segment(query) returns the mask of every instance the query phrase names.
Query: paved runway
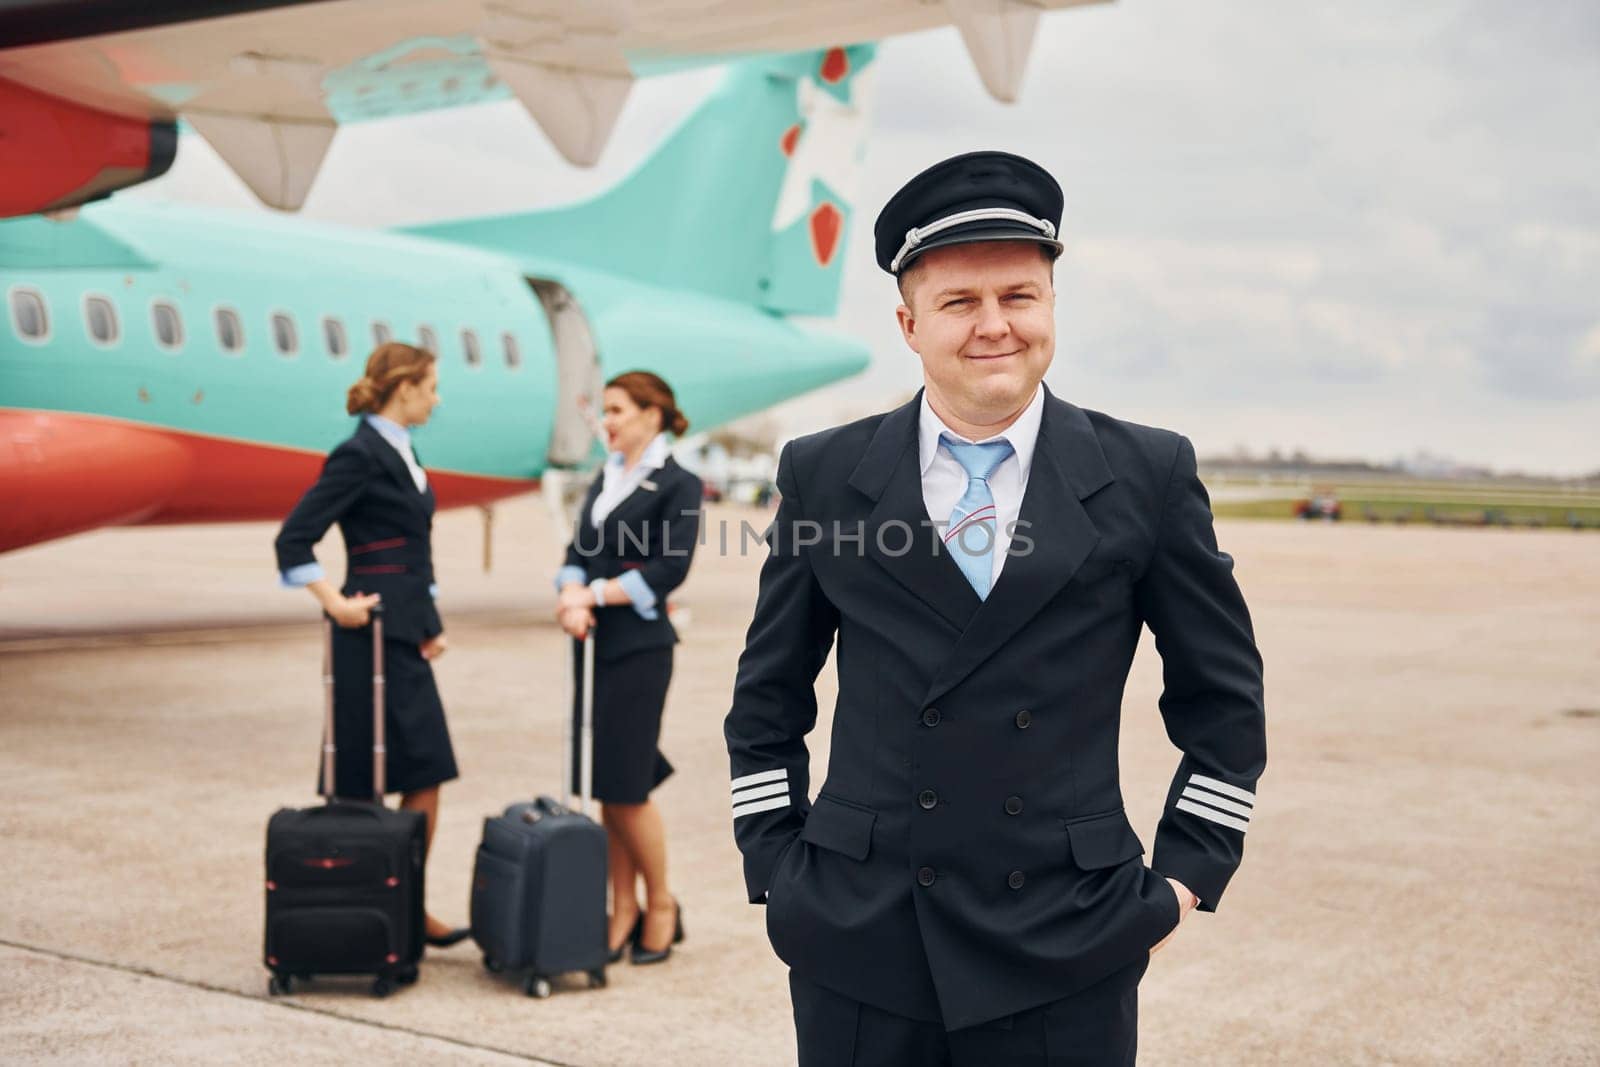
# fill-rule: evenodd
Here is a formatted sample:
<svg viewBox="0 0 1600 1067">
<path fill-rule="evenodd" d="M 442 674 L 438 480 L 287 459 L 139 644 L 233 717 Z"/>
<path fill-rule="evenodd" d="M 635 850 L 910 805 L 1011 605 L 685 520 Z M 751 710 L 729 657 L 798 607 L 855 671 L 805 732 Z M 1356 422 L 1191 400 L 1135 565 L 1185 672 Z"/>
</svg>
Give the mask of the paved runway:
<svg viewBox="0 0 1600 1067">
<path fill-rule="evenodd" d="M 428 955 L 418 985 L 381 1002 L 334 980 L 284 999 L 268 999 L 261 959 L 263 824 L 278 805 L 311 803 L 320 706 L 317 617 L 309 595 L 275 588 L 270 525 L 107 531 L 0 557 L 0 1059 L 8 1063 L 546 1063 L 591 1066 L 782 1064 L 794 1061 L 784 971 L 766 946 L 761 909 L 746 905 L 729 825 L 720 725 L 753 600 L 762 547 L 738 553 L 740 521 L 763 527 L 765 512 L 715 506 L 709 521 L 728 523 L 730 552 L 703 551 L 679 600 L 692 611 L 669 697 L 663 746 L 680 771 L 660 791 L 688 939 L 665 967 L 612 967 L 612 987 L 534 1001 L 483 971 L 470 945 Z M 1153 963 L 1142 988 L 1141 1061 L 1152 1064 L 1597 1063 L 1600 1049 L 1600 538 L 1573 533 L 1233 522 L 1218 527 L 1252 607 L 1267 668 L 1270 761 L 1241 869 L 1216 915 L 1193 915 Z M 481 523 L 473 511 L 439 516 L 437 562 L 452 650 L 437 668 L 464 777 L 447 787 L 428 886 L 435 911 L 464 921 L 472 855 L 483 815 L 557 783 L 564 642 L 549 619 L 559 542 L 537 500 L 499 509 L 493 573 L 481 573 Z M 1160 665 L 1147 638 L 1124 699 L 1123 782 L 1131 818 L 1148 845 L 1176 757 L 1155 711 Z M 831 666 L 821 680 L 812 784 L 821 782 L 833 685 Z M 340 574 L 337 547 L 323 546 L 323 561 Z"/>
</svg>

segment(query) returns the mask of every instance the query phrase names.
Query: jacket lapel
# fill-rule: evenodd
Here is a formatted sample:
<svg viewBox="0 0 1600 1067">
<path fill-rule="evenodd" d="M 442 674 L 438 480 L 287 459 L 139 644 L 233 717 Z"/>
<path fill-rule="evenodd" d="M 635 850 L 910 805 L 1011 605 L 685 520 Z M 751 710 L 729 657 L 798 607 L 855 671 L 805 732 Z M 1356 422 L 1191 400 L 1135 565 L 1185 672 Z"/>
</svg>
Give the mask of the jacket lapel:
<svg viewBox="0 0 1600 1067">
<path fill-rule="evenodd" d="M 885 416 L 848 483 L 875 502 L 864 529 L 865 553 L 888 574 L 933 609 L 957 630 L 965 630 L 981 604 L 976 594 L 946 550 L 927 513 L 923 492 L 917 435 L 921 390 L 909 403 Z"/>
<path fill-rule="evenodd" d="M 680 468 L 672 456 L 666 456 L 668 460 L 645 476 L 645 482 L 657 487 L 649 491 L 642 485 L 635 486 L 634 491 L 618 501 L 602 524 L 609 530 L 616 530 L 616 523 L 626 523 L 637 514 L 646 514 L 670 487 Z M 600 486 L 605 485 L 605 473 L 595 479 L 595 491 L 584 509 L 586 516 L 594 507 L 594 501 L 600 494 Z M 642 536 L 642 531 L 636 531 L 629 536 Z"/>
<path fill-rule="evenodd" d="M 678 467 L 674 459 L 669 456 L 661 467 L 653 470 L 643 479 L 656 487 L 650 490 L 641 484 L 615 505 L 605 521 L 609 524 L 626 519 L 628 514 L 634 510 L 645 511 L 665 493 L 676 474 Z M 603 474 L 597 481 L 603 483 Z"/>
<path fill-rule="evenodd" d="M 428 474 L 426 466 L 414 444 L 412 448 L 413 457 L 418 467 L 424 470 L 425 485 L 420 495 L 420 500 L 424 510 L 431 518 L 435 510 L 436 500 L 433 475 Z M 406 477 L 410 485 L 415 489 L 415 482 L 410 480 L 410 473 L 407 469 Z"/>
<path fill-rule="evenodd" d="M 387 439 L 363 417 L 358 428 L 358 433 L 365 435 L 371 452 L 376 456 L 381 466 L 407 490 L 416 493 L 416 487 L 407 465 Z"/>
<path fill-rule="evenodd" d="M 1082 410 L 1046 392 L 1040 431 L 1019 516 L 1017 535 L 1019 553 L 1026 544 L 1024 536 L 1032 540 L 1031 551 L 1009 556 L 989 596 L 978 605 L 952 653 L 934 679 L 923 703 L 935 700 L 961 682 L 1031 620 L 1067 584 L 1091 553 L 1101 537 L 1081 502 L 1114 480 L 1090 421 Z M 952 562 L 950 568 L 967 591 L 971 588 Z"/>
</svg>

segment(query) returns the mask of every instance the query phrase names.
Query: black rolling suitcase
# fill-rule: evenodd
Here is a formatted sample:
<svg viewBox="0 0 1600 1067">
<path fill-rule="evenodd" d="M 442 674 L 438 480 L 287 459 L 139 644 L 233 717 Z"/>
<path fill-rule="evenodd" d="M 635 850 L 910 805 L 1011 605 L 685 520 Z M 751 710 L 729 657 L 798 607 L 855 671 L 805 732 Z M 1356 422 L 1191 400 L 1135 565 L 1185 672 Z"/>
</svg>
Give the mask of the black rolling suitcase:
<svg viewBox="0 0 1600 1067">
<path fill-rule="evenodd" d="M 564 801 L 571 793 L 570 733 L 563 729 L 563 801 L 544 796 L 508 807 L 501 815 L 486 818 L 482 841 L 477 851 L 470 905 L 472 935 L 484 954 L 484 966 L 492 972 L 525 972 L 523 987 L 528 996 L 549 997 L 552 977 L 570 972 L 586 972 L 591 987 L 604 987 L 607 958 L 607 834 L 587 813 L 592 788 L 593 634 L 583 643 L 582 748 L 579 812 L 568 809 Z M 562 719 L 570 724 L 570 711 Z"/>
<path fill-rule="evenodd" d="M 374 651 L 374 802 L 336 799 L 331 619 L 324 633 L 325 722 L 323 740 L 323 783 L 327 803 L 313 808 L 279 810 L 269 821 L 266 846 L 265 964 L 273 972 L 268 989 L 274 995 L 290 992 L 294 979 L 306 980 L 315 975 L 374 975 L 373 994 L 388 996 L 395 984 L 414 983 L 424 943 L 424 854 L 426 846 L 426 817 L 420 812 L 389 809 L 382 802 L 385 780 L 383 642 L 381 604 L 373 608 L 371 628 Z"/>
</svg>

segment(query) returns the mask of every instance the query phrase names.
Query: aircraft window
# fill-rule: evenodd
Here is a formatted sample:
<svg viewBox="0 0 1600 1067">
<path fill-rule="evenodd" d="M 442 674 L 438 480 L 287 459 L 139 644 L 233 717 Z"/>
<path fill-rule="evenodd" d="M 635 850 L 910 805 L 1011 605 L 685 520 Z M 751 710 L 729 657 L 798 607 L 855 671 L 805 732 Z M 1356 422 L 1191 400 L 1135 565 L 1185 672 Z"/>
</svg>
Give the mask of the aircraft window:
<svg viewBox="0 0 1600 1067">
<path fill-rule="evenodd" d="M 480 367 L 482 360 L 481 351 L 477 335 L 472 329 L 463 329 L 461 333 L 461 339 L 466 362 L 470 367 Z"/>
<path fill-rule="evenodd" d="M 502 341 L 505 364 L 510 370 L 518 370 L 521 365 L 521 354 L 515 337 L 509 333 L 502 333 Z"/>
<path fill-rule="evenodd" d="M 297 355 L 298 345 L 297 329 L 291 316 L 285 313 L 276 313 L 272 315 L 271 321 L 275 347 L 280 354 L 287 357 Z"/>
<path fill-rule="evenodd" d="M 158 301 L 152 304 L 152 322 L 157 341 L 160 346 L 170 350 L 180 349 L 184 340 L 181 318 L 178 310 L 173 304 L 162 301 Z"/>
<path fill-rule="evenodd" d="M 114 344 L 119 340 L 119 325 L 115 308 L 108 297 L 97 295 L 87 295 L 84 301 L 84 314 L 88 331 L 95 342 L 107 346 Z"/>
<path fill-rule="evenodd" d="M 341 320 L 327 316 L 323 321 L 326 347 L 331 357 L 338 359 L 343 358 L 348 352 L 348 345 L 345 329 Z"/>
<path fill-rule="evenodd" d="M 392 338 L 392 332 L 388 324 L 382 321 L 374 321 L 371 326 L 374 345 L 381 345 L 389 342 Z"/>
<path fill-rule="evenodd" d="M 219 345 L 226 353 L 238 353 L 244 348 L 244 337 L 241 317 L 236 310 L 226 307 L 217 307 L 214 314 L 214 323 Z"/>
<path fill-rule="evenodd" d="M 34 290 L 18 288 L 12 290 L 10 302 L 14 329 L 19 336 L 31 340 L 45 340 L 49 330 L 47 307 L 42 294 Z"/>
<path fill-rule="evenodd" d="M 438 354 L 438 338 L 431 326 L 421 325 L 418 328 L 418 335 L 419 347 L 431 353 Z"/>
</svg>

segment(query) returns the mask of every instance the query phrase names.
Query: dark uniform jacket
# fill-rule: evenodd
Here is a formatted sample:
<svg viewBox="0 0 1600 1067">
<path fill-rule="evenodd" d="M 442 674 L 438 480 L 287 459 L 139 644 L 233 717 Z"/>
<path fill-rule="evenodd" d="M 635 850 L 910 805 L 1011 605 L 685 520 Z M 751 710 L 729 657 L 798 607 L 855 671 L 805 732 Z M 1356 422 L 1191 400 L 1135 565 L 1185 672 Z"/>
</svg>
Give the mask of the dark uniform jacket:
<svg viewBox="0 0 1600 1067">
<path fill-rule="evenodd" d="M 347 575 L 341 591 L 347 596 L 378 593 L 383 598 L 385 638 L 420 643 L 443 631 L 431 591 L 434 581 L 430 539 L 435 500 L 431 486 L 419 493 L 403 459 L 382 435 L 363 418 L 353 435 L 330 452 L 320 475 L 285 520 L 275 542 L 279 570 L 285 572 L 294 567 L 315 562 L 313 548 L 332 524 L 338 522 L 347 552 Z"/>
<path fill-rule="evenodd" d="M 635 490 L 618 503 L 596 529 L 588 518 L 603 486 L 603 476 L 596 476 L 581 506 L 573 540 L 567 546 L 564 564 L 584 569 L 588 580 L 617 577 L 630 570 L 638 570 L 657 599 L 654 619 L 644 619 L 631 604 L 609 605 L 596 609 L 597 660 L 612 660 L 636 651 L 675 644 L 679 638 L 666 613 L 667 595 L 686 579 L 698 538 L 703 492 L 701 480 L 670 457 Z"/>
<path fill-rule="evenodd" d="M 793 441 L 781 454 L 776 481 L 782 497 L 725 728 L 734 779 L 734 826 L 751 901 L 766 900 L 768 933 L 779 956 L 804 977 L 863 1002 L 958 1029 L 1059 999 L 1136 960 L 1177 924 L 1178 900 L 1163 876 L 1179 879 L 1213 911 L 1238 863 L 1265 751 L 1261 663 L 1229 556 L 1218 550 L 1191 443 L 1181 436 L 1079 409 L 1047 393 L 1012 552 L 987 599 L 981 601 L 939 542 L 923 501 L 917 433 L 920 396 L 894 411 Z M 1124 685 L 1143 624 L 1152 628 L 1165 672 L 1160 709 L 1170 738 L 1183 752 L 1156 835 L 1152 870 L 1124 813 L 1118 766 L 1119 715 Z M 826 780 L 812 803 L 805 741 L 817 715 L 813 684 L 836 637 L 839 687 Z"/>
</svg>

